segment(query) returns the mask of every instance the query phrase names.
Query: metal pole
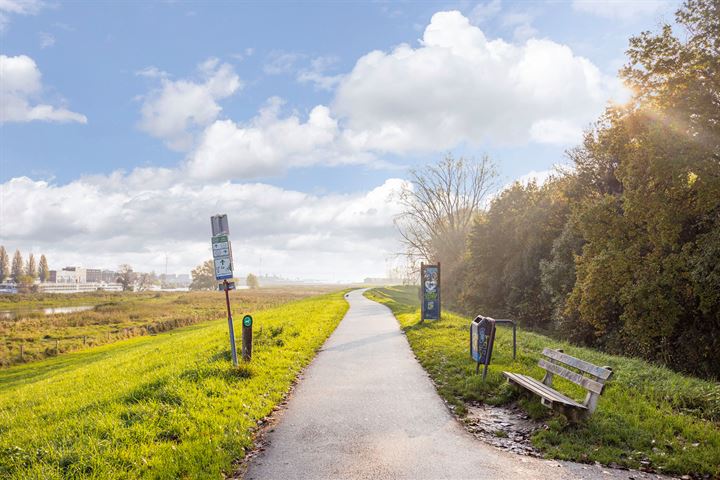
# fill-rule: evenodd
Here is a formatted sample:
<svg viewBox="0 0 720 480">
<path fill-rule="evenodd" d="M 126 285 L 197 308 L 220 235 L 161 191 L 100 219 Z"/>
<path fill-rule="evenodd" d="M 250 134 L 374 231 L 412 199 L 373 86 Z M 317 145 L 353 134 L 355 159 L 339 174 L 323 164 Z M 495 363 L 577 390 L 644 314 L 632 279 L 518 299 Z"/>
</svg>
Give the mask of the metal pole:
<svg viewBox="0 0 720 480">
<path fill-rule="evenodd" d="M 233 365 L 237 367 L 238 363 L 235 341 L 233 321 L 230 305 L 229 294 L 229 284 L 227 280 L 224 280 L 223 282 L 226 298 L 226 302 L 228 317 L 228 321 L 230 341 L 231 350 Z"/>
</svg>

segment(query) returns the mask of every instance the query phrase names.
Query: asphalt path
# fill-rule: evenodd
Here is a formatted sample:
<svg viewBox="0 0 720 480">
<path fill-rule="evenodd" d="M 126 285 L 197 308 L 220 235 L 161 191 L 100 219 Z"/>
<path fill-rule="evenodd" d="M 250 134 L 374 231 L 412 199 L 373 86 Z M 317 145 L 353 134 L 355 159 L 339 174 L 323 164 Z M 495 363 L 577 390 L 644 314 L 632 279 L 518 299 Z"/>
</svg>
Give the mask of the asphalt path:
<svg viewBox="0 0 720 480">
<path fill-rule="evenodd" d="M 268 434 L 266 449 L 250 461 L 245 478 L 254 480 L 289 479 L 619 479 L 660 478 L 654 475 L 521 456 L 499 450 L 476 439 L 467 433 L 447 409 L 427 375 L 415 358 L 396 320 L 388 308 L 362 296 L 362 289 L 346 295 L 351 308 L 305 373 L 273 431 Z"/>
</svg>

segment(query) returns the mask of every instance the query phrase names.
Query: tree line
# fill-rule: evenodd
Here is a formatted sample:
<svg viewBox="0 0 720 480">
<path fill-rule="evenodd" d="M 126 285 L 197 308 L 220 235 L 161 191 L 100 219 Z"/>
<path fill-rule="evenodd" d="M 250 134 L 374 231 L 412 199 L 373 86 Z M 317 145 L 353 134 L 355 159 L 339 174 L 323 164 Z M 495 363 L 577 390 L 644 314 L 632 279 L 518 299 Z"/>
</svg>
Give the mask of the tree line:
<svg viewBox="0 0 720 480">
<path fill-rule="evenodd" d="M 213 260 L 207 260 L 193 269 L 191 273 L 192 281 L 190 285 L 190 290 L 213 290 L 217 289 L 220 282 L 215 279 L 215 268 Z M 246 285 L 252 289 L 260 288 L 259 280 L 257 276 L 249 272 L 246 278 Z"/>
<path fill-rule="evenodd" d="M 681 33 L 677 34 L 666 24 L 659 33 L 645 32 L 629 40 L 628 61 L 619 74 L 634 94 L 627 104 L 610 106 L 584 137 L 582 144 L 567 152 L 572 166 L 543 183 L 513 184 L 490 201 L 488 207 L 474 209 L 470 226 L 462 222 L 469 207 L 455 201 L 459 190 L 447 178 L 474 188 L 466 177 L 469 163 L 484 167 L 486 186 L 495 178 L 485 158 L 479 163 L 451 157 L 414 175 L 432 183 L 428 188 L 412 177 L 411 202 L 417 211 L 418 192 L 429 191 L 432 197 L 422 208 L 433 208 L 429 231 L 421 235 L 428 253 L 420 253 L 406 238 L 414 233 L 402 225 L 408 214 L 398 219 L 410 250 L 431 261 L 442 261 L 445 298 L 466 313 L 513 318 L 526 325 L 578 343 L 611 352 L 642 357 L 687 372 L 708 377 L 720 377 L 720 147 L 720 5 L 714 0 L 687 0 L 676 14 Z M 447 203 L 456 215 L 450 216 L 442 210 Z"/>
<path fill-rule="evenodd" d="M 20 250 L 16 250 L 11 260 L 4 246 L 0 246 L 0 283 L 4 282 L 8 280 L 18 284 L 27 283 L 31 284 L 38 280 L 45 282 L 49 280 L 50 276 L 50 272 L 47 260 L 43 253 L 37 262 L 33 253 L 29 255 L 27 262 L 23 262 L 23 257 Z"/>
</svg>

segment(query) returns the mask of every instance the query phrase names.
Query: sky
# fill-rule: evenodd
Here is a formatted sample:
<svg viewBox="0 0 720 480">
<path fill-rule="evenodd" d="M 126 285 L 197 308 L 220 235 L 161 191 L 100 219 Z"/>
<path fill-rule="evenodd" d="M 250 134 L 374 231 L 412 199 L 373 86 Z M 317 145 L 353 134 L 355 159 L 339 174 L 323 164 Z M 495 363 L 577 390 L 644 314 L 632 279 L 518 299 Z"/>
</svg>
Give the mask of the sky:
<svg viewBox="0 0 720 480">
<path fill-rule="evenodd" d="M 672 22 L 677 0 L 515 2 L 507 0 L 436 2 L 200 2 L 178 1 L 119 2 L 0 0 L 0 243 L 9 250 L 46 255 L 53 270 L 69 265 L 114 269 L 125 262 L 142 271 L 185 273 L 211 256 L 209 216 L 228 213 L 236 274 L 257 273 L 341 283 L 383 276 L 402 263 L 402 249 L 392 220 L 400 212 L 396 199 L 411 169 L 435 162 L 447 154 L 477 159 L 487 154 L 499 168 L 499 186 L 534 177 L 543 180 L 555 166 L 568 162 L 565 155 L 611 102 L 625 102 L 629 94 L 617 76 L 630 37 Z"/>
</svg>

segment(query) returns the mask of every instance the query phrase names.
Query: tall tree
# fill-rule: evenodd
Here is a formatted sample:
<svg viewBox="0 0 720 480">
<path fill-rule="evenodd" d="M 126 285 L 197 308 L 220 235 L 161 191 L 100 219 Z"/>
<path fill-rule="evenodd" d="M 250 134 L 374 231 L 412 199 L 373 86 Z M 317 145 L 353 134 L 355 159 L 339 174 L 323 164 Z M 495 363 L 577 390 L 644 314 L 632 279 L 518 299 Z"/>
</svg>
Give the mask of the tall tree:
<svg viewBox="0 0 720 480">
<path fill-rule="evenodd" d="M 24 269 L 22 256 L 19 250 L 16 250 L 15 254 L 14 254 L 12 263 L 11 272 L 11 277 L 13 281 L 17 283 L 21 276 L 25 274 Z"/>
<path fill-rule="evenodd" d="M 43 253 L 40 258 L 39 267 L 39 277 L 41 282 L 47 282 L 50 277 L 50 271 L 46 257 Z"/>
<path fill-rule="evenodd" d="M 8 278 L 10 277 L 10 266 L 9 257 L 6 250 L 4 246 L 0 246 L 0 283 L 4 282 Z"/>
<path fill-rule="evenodd" d="M 37 278 L 38 277 L 37 266 L 35 258 L 33 253 L 31 253 L 28 259 L 26 267 L 26 274 L 32 278 L 33 280 Z"/>
<path fill-rule="evenodd" d="M 215 279 L 215 269 L 213 260 L 208 260 L 194 268 L 191 273 L 192 277 L 192 281 L 189 288 L 192 290 L 211 290 L 217 288 L 217 283 Z"/>
<path fill-rule="evenodd" d="M 246 278 L 246 283 L 249 288 L 254 289 L 259 288 L 259 281 L 257 276 L 251 273 L 249 273 Z"/>
<path fill-rule="evenodd" d="M 668 24 L 657 34 L 646 32 L 630 40 L 629 63 L 620 73 L 636 94 L 628 106 L 610 109 L 597 128 L 586 136 L 585 143 L 575 154 L 578 182 L 585 187 L 572 217 L 583 242 L 582 251 L 576 259 L 576 282 L 567 300 L 564 316 L 568 323 L 575 323 L 578 331 L 591 330 L 593 342 L 609 350 L 637 355 L 697 374 L 720 375 L 720 313 L 720 266 L 716 260 L 720 247 L 720 139 L 720 4 L 712 0 L 687 0 L 676 15 L 677 23 L 685 29 L 680 39 Z M 604 178 L 592 172 L 607 172 L 604 182 L 589 182 L 594 178 Z"/>
<path fill-rule="evenodd" d="M 465 252 L 465 242 L 475 217 L 484 205 L 488 195 L 494 187 L 497 174 L 494 166 L 486 155 L 479 160 L 456 158 L 449 154 L 437 163 L 410 172 L 408 184 L 401 190 L 399 202 L 404 211 L 394 220 L 406 249 L 406 254 L 413 265 L 419 260 L 434 262 L 442 262 L 442 281 L 445 286 L 446 298 L 453 300 L 461 289 L 458 284 L 460 262 Z"/>
<path fill-rule="evenodd" d="M 132 291 L 137 277 L 137 274 L 133 270 L 131 266 L 127 264 L 123 264 L 119 266 L 118 273 L 117 282 L 121 284 L 124 291 Z"/>
<path fill-rule="evenodd" d="M 540 271 L 540 266 L 550 255 L 554 241 L 563 229 L 567 219 L 569 206 L 565 192 L 564 179 L 552 179 L 542 186 L 532 182 L 526 185 L 516 183 L 502 192 L 492 203 L 488 211 L 477 217 L 468 241 L 468 253 L 465 260 L 467 281 L 463 296 L 463 303 L 466 309 L 474 314 L 512 317 L 527 325 L 536 326 L 548 326 L 552 318 L 550 300 L 542 287 Z"/>
</svg>

